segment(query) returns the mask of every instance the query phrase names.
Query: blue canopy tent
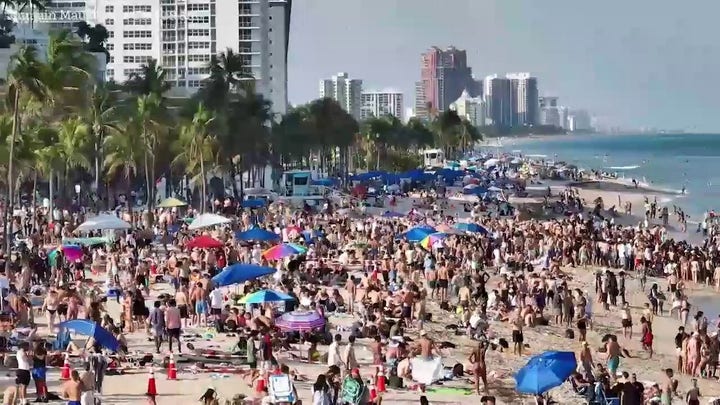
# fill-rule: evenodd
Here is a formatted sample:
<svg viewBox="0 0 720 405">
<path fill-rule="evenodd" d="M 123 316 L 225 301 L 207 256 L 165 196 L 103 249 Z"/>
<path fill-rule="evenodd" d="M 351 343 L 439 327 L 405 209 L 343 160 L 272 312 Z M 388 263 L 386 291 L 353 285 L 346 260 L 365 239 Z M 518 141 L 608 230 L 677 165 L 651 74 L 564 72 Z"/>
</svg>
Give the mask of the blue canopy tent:
<svg viewBox="0 0 720 405">
<path fill-rule="evenodd" d="M 324 186 L 327 187 L 331 187 L 335 185 L 335 183 L 332 179 L 326 178 L 322 179 L 312 180 L 311 184 L 314 185 Z"/>
<path fill-rule="evenodd" d="M 249 200 L 244 200 L 242 203 L 242 207 L 245 208 L 261 208 L 265 206 L 266 205 L 266 201 L 262 199 L 247 199 Z"/>
<path fill-rule="evenodd" d="M 77 319 L 63 322 L 57 325 L 62 330 L 69 330 L 81 335 L 93 338 L 97 344 L 110 350 L 117 352 L 120 348 L 120 343 L 110 332 L 103 328 L 98 324 L 92 321 L 84 319 Z"/>
<path fill-rule="evenodd" d="M 274 273 L 277 269 L 270 267 L 241 263 L 237 263 L 226 267 L 218 274 L 212 278 L 214 284 L 219 287 L 237 284 Z"/>
<path fill-rule="evenodd" d="M 239 240 L 250 241 L 261 241 L 265 242 L 270 241 L 275 241 L 280 239 L 279 235 L 264 229 L 255 227 L 249 230 L 242 232 L 235 232 L 235 238 Z"/>
</svg>

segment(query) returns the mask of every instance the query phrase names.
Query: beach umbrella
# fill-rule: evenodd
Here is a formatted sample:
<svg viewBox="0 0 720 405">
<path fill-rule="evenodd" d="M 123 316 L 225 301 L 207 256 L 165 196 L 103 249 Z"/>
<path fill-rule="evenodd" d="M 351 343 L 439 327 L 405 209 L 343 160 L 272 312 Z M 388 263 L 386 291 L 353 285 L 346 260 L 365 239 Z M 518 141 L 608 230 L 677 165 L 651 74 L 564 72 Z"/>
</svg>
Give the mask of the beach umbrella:
<svg viewBox="0 0 720 405">
<path fill-rule="evenodd" d="M 266 201 L 262 199 L 247 199 L 249 200 L 244 200 L 242 203 L 242 207 L 245 208 L 261 208 L 265 206 L 266 205 Z"/>
<path fill-rule="evenodd" d="M 387 211 L 381 215 L 383 216 L 381 217 L 390 218 L 396 218 L 405 217 L 405 215 L 398 212 L 391 211 Z"/>
<path fill-rule="evenodd" d="M 266 250 L 262 253 L 262 257 L 268 260 L 276 260 L 293 255 L 306 253 L 307 249 L 299 245 L 291 243 L 283 243 L 272 247 Z"/>
<path fill-rule="evenodd" d="M 107 330 L 103 328 L 97 323 L 90 320 L 82 319 L 76 319 L 63 322 L 57 325 L 61 329 L 69 330 L 81 335 L 93 338 L 97 344 L 113 351 L 118 351 L 120 347 L 119 341 Z"/>
<path fill-rule="evenodd" d="M 127 229 L 131 229 L 132 227 L 129 223 L 112 214 L 100 214 L 87 220 L 77 227 L 74 231 L 86 232 L 96 230 L 108 230 Z"/>
<path fill-rule="evenodd" d="M 207 235 L 200 235 L 187 242 L 186 247 L 191 248 L 200 248 L 204 249 L 219 248 L 224 246 L 224 244 L 216 239 L 213 238 Z"/>
<path fill-rule="evenodd" d="M 251 280 L 274 273 L 276 269 L 272 267 L 241 263 L 237 263 L 226 267 L 218 274 L 212 278 L 214 284 L 219 287 L 237 284 Z"/>
<path fill-rule="evenodd" d="M 521 393 L 532 394 L 541 394 L 553 388 L 563 384 L 567 379 L 577 369 L 577 361 L 573 352 L 549 351 L 533 357 L 528 362 L 515 376 L 516 386 L 516 390 Z"/>
<path fill-rule="evenodd" d="M 188 205 L 187 203 L 183 201 L 173 197 L 171 197 L 162 201 L 158 206 L 160 208 L 166 208 L 183 207 Z"/>
<path fill-rule="evenodd" d="M 495 158 L 490 158 L 492 159 L 489 159 L 483 163 L 483 166 L 487 168 L 493 166 L 498 165 L 496 164 L 500 163 L 500 160 Z"/>
<path fill-rule="evenodd" d="M 225 217 L 220 215 L 209 213 L 204 213 L 193 219 L 188 228 L 188 229 L 192 230 L 215 226 L 225 224 L 231 222 L 231 219 Z"/>
<path fill-rule="evenodd" d="M 72 262 L 82 259 L 83 255 L 82 247 L 75 245 L 62 245 L 48 253 L 48 261 L 52 266 L 56 263 L 58 252 L 62 251 L 66 260 Z"/>
<path fill-rule="evenodd" d="M 435 232 L 435 229 L 431 227 L 422 227 L 418 226 L 411 229 L 400 235 L 409 241 L 414 242 L 418 242 L 422 240 L 429 235 Z"/>
<path fill-rule="evenodd" d="M 256 292 L 249 294 L 243 297 L 239 302 L 241 304 L 260 304 L 268 302 L 279 302 L 291 300 L 294 300 L 294 297 L 284 293 L 271 290 L 261 290 Z"/>
<path fill-rule="evenodd" d="M 264 229 L 256 227 L 246 231 L 242 232 L 236 232 L 234 237 L 238 240 L 251 241 L 261 241 L 263 242 L 279 240 L 279 235 Z"/>
<path fill-rule="evenodd" d="M 433 245 L 437 242 L 446 238 L 449 235 L 442 233 L 438 232 L 427 235 L 424 239 L 420 240 L 420 245 L 427 250 L 428 250 L 432 249 Z"/>
<path fill-rule="evenodd" d="M 487 234 L 489 233 L 487 229 L 482 226 L 478 224 L 472 223 L 456 223 L 455 226 L 456 229 L 470 233 L 476 233 Z"/>
<path fill-rule="evenodd" d="M 275 325 L 283 331 L 307 331 L 319 329 L 324 327 L 326 322 L 324 318 L 317 312 L 313 311 L 293 311 L 282 315 L 275 320 Z"/>
</svg>

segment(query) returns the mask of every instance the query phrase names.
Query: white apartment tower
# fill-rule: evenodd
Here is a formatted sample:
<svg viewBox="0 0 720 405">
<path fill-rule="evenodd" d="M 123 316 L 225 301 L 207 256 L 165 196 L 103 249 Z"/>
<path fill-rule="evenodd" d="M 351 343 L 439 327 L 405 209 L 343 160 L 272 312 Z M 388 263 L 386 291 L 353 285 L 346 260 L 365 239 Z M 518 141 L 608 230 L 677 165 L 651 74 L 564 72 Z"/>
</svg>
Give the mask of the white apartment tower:
<svg viewBox="0 0 720 405">
<path fill-rule="evenodd" d="M 537 79 L 528 73 L 511 73 L 505 77 L 510 80 L 512 101 L 513 119 L 512 126 L 527 126 L 536 125 L 538 118 L 538 94 Z"/>
<path fill-rule="evenodd" d="M 287 109 L 287 58 L 291 4 L 290 0 L 54 0 L 51 9 L 59 19 L 43 28 L 36 25 L 36 30 L 45 30 L 72 25 L 75 21 L 66 21 L 61 18 L 70 15 L 63 10 L 81 11 L 82 17 L 71 16 L 79 21 L 84 20 L 91 24 L 103 24 L 111 34 L 107 45 L 110 56 L 106 74 L 108 79 L 120 83 L 125 81 L 144 64 L 154 58 L 166 71 L 166 76 L 172 87 L 171 96 L 188 96 L 198 90 L 209 74 L 208 64 L 211 57 L 229 48 L 240 55 L 247 70 L 256 80 L 256 91 L 272 101 L 273 112 L 283 114 Z"/>
<path fill-rule="evenodd" d="M 386 115 L 392 115 L 402 121 L 404 120 L 404 115 L 403 93 L 391 90 L 385 90 L 383 91 L 372 91 L 362 92 L 361 99 L 361 104 L 360 119 L 365 120 L 372 117 L 380 117 Z"/>
<path fill-rule="evenodd" d="M 329 79 L 320 80 L 319 85 L 319 98 L 330 98 L 336 101 L 351 115 L 357 120 L 361 120 L 362 90 L 362 80 L 358 79 L 350 79 L 348 73 L 341 72 Z"/>
</svg>

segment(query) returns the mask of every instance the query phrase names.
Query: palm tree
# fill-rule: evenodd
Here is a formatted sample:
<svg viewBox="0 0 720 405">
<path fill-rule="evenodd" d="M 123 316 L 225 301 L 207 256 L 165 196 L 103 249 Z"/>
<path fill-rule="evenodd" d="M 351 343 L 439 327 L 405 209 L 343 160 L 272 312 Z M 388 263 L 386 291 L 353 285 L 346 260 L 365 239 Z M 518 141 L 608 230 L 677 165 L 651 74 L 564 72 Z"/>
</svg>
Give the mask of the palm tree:
<svg viewBox="0 0 720 405">
<path fill-rule="evenodd" d="M 76 39 L 70 31 L 64 30 L 52 34 L 49 39 L 45 57 L 46 63 L 45 76 L 44 80 L 49 90 L 53 94 L 54 104 L 61 108 L 60 113 L 71 113 L 77 108 L 82 108 L 86 102 L 84 98 L 88 91 L 82 91 L 94 82 L 89 80 L 94 62 L 90 55 L 85 51 L 81 42 Z"/>
<path fill-rule="evenodd" d="M 132 214 L 132 205 L 131 192 L 134 179 L 137 175 L 138 169 L 138 164 L 144 154 L 144 146 L 140 131 L 133 127 L 136 123 L 132 123 L 122 132 L 114 132 L 107 136 L 104 141 L 103 150 L 106 152 L 104 158 L 104 165 L 109 176 L 117 176 L 119 173 L 126 181 L 126 192 L 128 209 Z"/>
<path fill-rule="evenodd" d="M 64 177 L 65 185 L 64 189 L 67 194 L 69 177 L 71 169 L 89 169 L 91 165 L 90 160 L 87 153 L 90 140 L 90 127 L 78 116 L 73 118 L 67 118 L 61 122 L 58 128 L 58 150 L 60 157 L 64 164 Z"/>
<path fill-rule="evenodd" d="M 137 128 L 140 132 L 144 148 L 143 158 L 147 192 L 147 202 L 148 208 L 152 208 L 154 201 L 155 188 L 154 177 L 154 162 L 157 146 L 159 142 L 159 138 L 160 129 L 162 125 L 158 119 L 161 105 L 160 97 L 152 93 L 149 95 L 144 95 L 138 98 L 134 118 Z"/>
<path fill-rule="evenodd" d="M 29 7 L 31 16 L 31 28 L 34 28 L 34 19 L 35 11 L 45 11 L 49 2 L 50 4 L 50 0 L 18 0 L 15 2 L 19 13 L 24 13 Z"/>
<path fill-rule="evenodd" d="M 48 88 L 43 79 L 47 78 L 46 65 L 39 61 L 37 50 L 34 46 L 23 46 L 11 59 L 8 80 L 9 89 L 8 93 L 9 99 L 12 103 L 13 119 L 12 133 L 10 141 L 7 173 L 8 179 L 7 183 L 8 189 L 8 203 L 5 213 L 5 221 L 6 251 L 10 251 L 10 239 L 12 228 L 9 224 L 11 219 L 10 213 L 13 209 L 14 182 L 15 178 L 14 168 L 15 150 L 15 145 L 19 137 L 21 125 L 20 102 L 21 96 L 26 95 L 41 102 L 49 98 Z"/>
<path fill-rule="evenodd" d="M 191 122 L 181 127 L 180 136 L 176 145 L 179 153 L 172 163 L 178 165 L 185 165 L 185 172 L 191 175 L 195 175 L 195 179 L 199 178 L 201 186 L 201 212 L 205 212 L 207 197 L 207 177 L 205 167 L 205 163 L 213 157 L 213 152 L 215 145 L 215 140 L 209 133 L 210 126 L 215 119 L 214 115 L 201 104 L 199 104 Z"/>
<path fill-rule="evenodd" d="M 212 110 L 216 110 L 226 105 L 230 100 L 231 93 L 243 90 L 239 96 L 249 96 L 254 93 L 254 78 L 244 64 L 240 55 L 235 53 L 230 47 L 223 52 L 218 55 L 213 55 L 209 63 L 210 76 L 206 79 L 204 88 L 202 90 L 201 98 L 206 105 Z"/>
<path fill-rule="evenodd" d="M 160 97 L 171 88 L 166 79 L 166 72 L 162 67 L 158 65 L 157 60 L 152 59 L 146 64 L 142 65 L 139 73 L 133 73 L 125 83 L 125 87 L 131 92 L 138 95 L 147 95 L 154 94 Z"/>
<path fill-rule="evenodd" d="M 111 133 L 119 131 L 118 123 L 116 119 L 117 115 L 117 108 L 114 104 L 115 101 L 105 84 L 96 84 L 93 89 L 87 108 L 85 110 L 85 122 L 90 126 L 94 148 L 94 189 L 99 193 L 103 149 L 102 148 L 105 137 Z"/>
</svg>

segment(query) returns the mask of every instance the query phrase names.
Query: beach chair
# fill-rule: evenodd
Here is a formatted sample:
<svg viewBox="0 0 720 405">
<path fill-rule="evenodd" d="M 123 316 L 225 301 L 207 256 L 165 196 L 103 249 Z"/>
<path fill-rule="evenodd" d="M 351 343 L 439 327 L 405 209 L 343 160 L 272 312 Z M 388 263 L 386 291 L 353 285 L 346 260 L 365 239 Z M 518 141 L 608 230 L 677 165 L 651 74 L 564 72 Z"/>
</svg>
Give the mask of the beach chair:
<svg viewBox="0 0 720 405">
<path fill-rule="evenodd" d="M 285 374 L 280 374 L 278 375 L 271 375 L 268 380 L 268 393 L 271 399 L 271 403 L 276 405 L 285 404 L 293 404 L 296 400 L 292 381 L 289 375 Z"/>
<path fill-rule="evenodd" d="M 594 394 L 592 399 L 587 403 L 590 405 L 620 405 L 620 397 L 607 397 L 603 386 L 600 382 L 596 382 L 594 388 Z"/>
<path fill-rule="evenodd" d="M 365 387 L 363 383 L 347 375 L 343 380 L 338 398 L 339 404 L 350 405 L 360 405 L 363 399 L 365 392 Z"/>
</svg>

